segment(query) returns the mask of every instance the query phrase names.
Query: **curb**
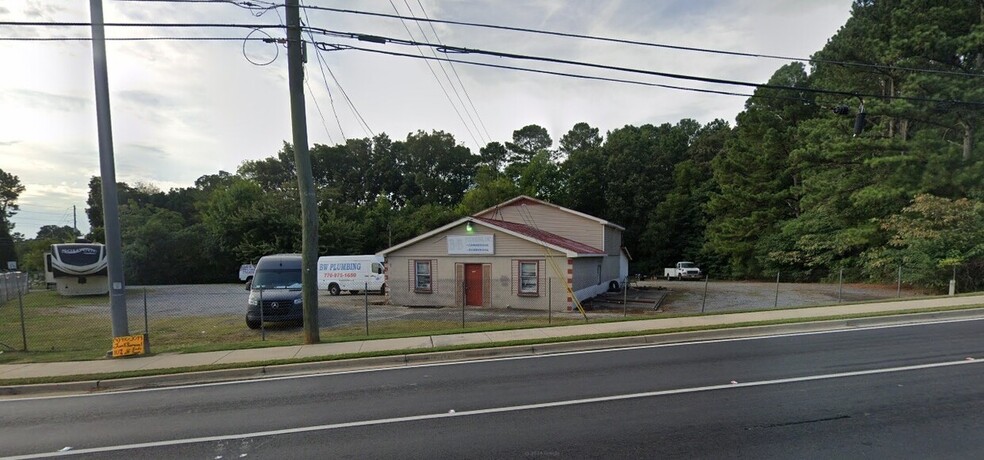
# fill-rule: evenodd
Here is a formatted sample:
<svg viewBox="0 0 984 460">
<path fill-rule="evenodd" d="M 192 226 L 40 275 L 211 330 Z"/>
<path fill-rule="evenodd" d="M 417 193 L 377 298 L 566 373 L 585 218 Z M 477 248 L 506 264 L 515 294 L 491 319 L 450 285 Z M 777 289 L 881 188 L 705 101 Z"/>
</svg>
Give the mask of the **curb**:
<svg viewBox="0 0 984 460">
<path fill-rule="evenodd" d="M 755 326 L 668 333 L 655 333 L 633 336 L 526 345 L 496 347 L 494 342 L 486 343 L 487 347 L 463 350 L 397 354 L 388 356 L 333 360 L 314 362 L 250 367 L 127 378 L 27 385 L 0 386 L 0 396 L 9 396 L 69 393 L 73 394 L 180 386 L 184 385 L 228 382 L 242 380 L 257 380 L 285 376 L 407 367 L 413 365 L 485 359 L 557 354 L 571 352 L 623 348 L 636 346 L 680 343 L 826 331 L 849 330 L 864 327 L 916 324 L 939 320 L 984 319 L 984 308 L 884 316 L 865 318 L 817 321 L 776 325 Z"/>
</svg>

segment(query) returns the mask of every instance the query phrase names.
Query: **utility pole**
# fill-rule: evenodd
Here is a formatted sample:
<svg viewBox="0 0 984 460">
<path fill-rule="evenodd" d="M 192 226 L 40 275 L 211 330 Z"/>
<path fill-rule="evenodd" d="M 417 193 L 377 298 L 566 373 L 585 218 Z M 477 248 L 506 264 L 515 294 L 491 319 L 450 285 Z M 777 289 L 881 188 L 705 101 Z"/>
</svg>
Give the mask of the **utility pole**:
<svg viewBox="0 0 984 460">
<path fill-rule="evenodd" d="M 299 0 L 285 0 L 288 70 L 294 153 L 301 203 L 302 225 L 302 299 L 303 305 L 304 339 L 306 344 L 319 343 L 317 276 L 318 229 L 318 212 L 313 180 L 306 128 L 306 115 L 303 85 L 304 44 L 301 38 Z"/>
<path fill-rule="evenodd" d="M 100 156 L 101 183 L 108 268 L 108 274 L 113 337 L 129 336 L 128 327 L 121 243 L 120 225 L 118 211 L 117 183 L 115 177 L 115 172 L 106 52 L 105 41 L 104 20 L 101 0 L 90 0 L 93 60 L 94 65 L 97 120 Z"/>
</svg>

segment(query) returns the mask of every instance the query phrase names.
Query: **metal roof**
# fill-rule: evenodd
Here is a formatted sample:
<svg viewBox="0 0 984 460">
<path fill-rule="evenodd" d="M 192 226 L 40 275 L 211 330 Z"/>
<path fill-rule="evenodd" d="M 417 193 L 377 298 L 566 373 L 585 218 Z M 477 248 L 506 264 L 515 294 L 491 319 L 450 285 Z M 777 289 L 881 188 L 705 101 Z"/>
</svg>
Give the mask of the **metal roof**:
<svg viewBox="0 0 984 460">
<path fill-rule="evenodd" d="M 497 220 L 479 217 L 472 218 L 482 223 L 504 229 L 528 238 L 538 243 L 556 247 L 566 250 L 579 255 L 605 255 L 604 251 L 589 245 L 582 243 L 520 223 L 501 220 Z"/>
</svg>

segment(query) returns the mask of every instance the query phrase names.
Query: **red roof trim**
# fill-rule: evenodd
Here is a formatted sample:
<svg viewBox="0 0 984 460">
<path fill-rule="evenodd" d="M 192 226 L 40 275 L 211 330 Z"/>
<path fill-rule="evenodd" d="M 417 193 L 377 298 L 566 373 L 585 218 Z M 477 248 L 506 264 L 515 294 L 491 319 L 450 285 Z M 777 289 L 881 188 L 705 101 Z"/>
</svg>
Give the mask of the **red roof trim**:
<svg viewBox="0 0 984 460">
<path fill-rule="evenodd" d="M 543 231 L 521 223 L 490 219 L 482 217 L 473 217 L 475 220 L 511 231 L 531 238 L 539 242 L 558 247 L 582 255 L 605 255 L 605 252 L 597 248 L 548 232 Z"/>
</svg>

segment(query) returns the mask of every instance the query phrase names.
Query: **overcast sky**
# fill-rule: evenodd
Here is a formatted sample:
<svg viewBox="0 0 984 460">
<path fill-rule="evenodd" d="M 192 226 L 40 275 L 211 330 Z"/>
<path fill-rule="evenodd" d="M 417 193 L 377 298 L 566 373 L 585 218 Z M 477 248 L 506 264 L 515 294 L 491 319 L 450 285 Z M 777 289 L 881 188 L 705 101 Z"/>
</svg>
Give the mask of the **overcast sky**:
<svg viewBox="0 0 984 460">
<path fill-rule="evenodd" d="M 627 125 L 674 123 L 685 117 L 705 123 L 719 117 L 733 123 L 746 98 L 535 74 L 460 64 L 442 68 L 437 63 L 352 50 L 321 53 L 332 74 L 325 80 L 315 50 L 309 47 L 307 102 L 309 142 L 329 145 L 384 132 L 397 140 L 416 130 L 443 130 L 476 153 L 487 141 L 508 141 L 513 131 L 531 123 L 546 127 L 556 143 L 575 123 L 584 121 L 604 132 Z M 191 186 L 201 175 L 235 171 L 243 161 L 273 156 L 291 136 L 286 50 L 276 45 L 242 41 L 249 29 L 177 29 L 109 27 L 107 37 L 232 37 L 237 41 L 110 41 L 107 46 L 117 181 L 150 184 L 164 190 Z M 394 14 L 423 16 L 437 19 L 484 23 L 685 46 L 808 58 L 849 18 L 851 0 L 728 0 L 520 1 L 370 0 L 356 1 L 302 0 L 302 4 Z M 72 206 L 76 205 L 79 230 L 86 234 L 89 225 L 84 213 L 88 180 L 99 171 L 91 42 L 0 41 L 0 169 L 19 177 L 26 189 L 19 199 L 21 210 L 13 219 L 15 230 L 32 239 L 41 225 L 72 225 Z M 675 73 L 764 83 L 785 61 L 726 56 L 469 27 L 434 24 L 442 44 Z M 260 15 L 232 5 L 103 0 L 106 22 L 280 24 L 283 8 Z M 309 10 L 305 23 L 314 27 L 407 39 L 409 28 L 416 40 L 425 41 L 417 24 L 387 18 Z M 0 21 L 89 22 L 88 0 L 2 0 Z M 746 93 L 752 90 L 526 61 L 453 55 L 457 59 Z M 0 27 L 0 37 L 89 37 L 88 27 Z M 317 35 L 315 40 L 418 55 L 432 51 L 393 44 L 382 45 Z M 428 42 L 437 42 L 429 24 L 424 24 Z M 268 30 L 273 37 L 283 37 L 283 31 Z M 357 121 L 356 109 L 368 127 Z"/>
</svg>

